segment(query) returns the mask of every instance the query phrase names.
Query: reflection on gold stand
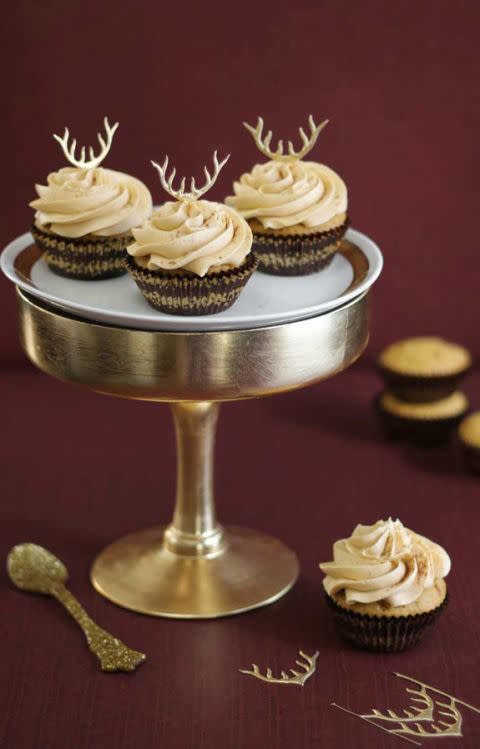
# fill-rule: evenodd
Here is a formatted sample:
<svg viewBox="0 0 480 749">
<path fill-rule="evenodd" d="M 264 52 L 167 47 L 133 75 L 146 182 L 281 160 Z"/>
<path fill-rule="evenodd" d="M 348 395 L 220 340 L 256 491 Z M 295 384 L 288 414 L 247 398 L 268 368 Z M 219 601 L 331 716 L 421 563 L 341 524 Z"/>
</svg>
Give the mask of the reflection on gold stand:
<svg viewBox="0 0 480 749">
<path fill-rule="evenodd" d="M 184 618 L 210 618 L 241 612 L 272 602 L 288 591 L 298 576 L 298 564 L 295 554 L 278 540 L 257 531 L 241 528 L 223 528 L 217 523 L 213 498 L 213 466 L 214 440 L 219 401 L 243 399 L 295 389 L 326 378 L 348 367 L 362 352 L 368 340 L 368 298 L 366 294 L 337 309 L 312 318 L 269 327 L 192 333 L 143 330 L 118 327 L 75 318 L 18 290 L 21 341 L 28 356 L 41 369 L 56 378 L 119 397 L 171 402 L 175 422 L 178 456 L 176 504 L 171 525 L 152 528 L 125 537 L 111 544 L 95 559 L 91 574 L 93 584 L 103 595 L 121 606 L 148 614 Z"/>
</svg>

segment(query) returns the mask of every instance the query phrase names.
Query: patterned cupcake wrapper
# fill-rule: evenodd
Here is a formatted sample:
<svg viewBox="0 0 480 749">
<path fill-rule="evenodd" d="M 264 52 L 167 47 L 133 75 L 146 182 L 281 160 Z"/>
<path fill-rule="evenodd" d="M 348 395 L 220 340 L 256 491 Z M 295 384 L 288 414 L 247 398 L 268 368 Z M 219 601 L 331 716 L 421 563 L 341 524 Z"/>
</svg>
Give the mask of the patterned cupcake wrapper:
<svg viewBox="0 0 480 749">
<path fill-rule="evenodd" d="M 388 437 L 395 439 L 403 439 L 422 445 L 440 445 L 446 443 L 451 437 L 455 429 L 468 411 L 468 407 L 456 416 L 445 418 L 425 419 L 404 417 L 385 410 L 381 405 L 381 393 L 374 398 L 374 405 L 378 413 L 384 429 Z"/>
<path fill-rule="evenodd" d="M 461 381 L 472 367 L 469 366 L 459 372 L 449 375 L 437 376 L 433 375 L 427 376 L 420 376 L 406 375 L 394 372 L 386 368 L 379 364 L 378 366 L 380 373 L 389 389 L 398 397 L 404 401 L 422 403 L 432 402 L 446 397 L 453 393 L 458 387 Z"/>
<path fill-rule="evenodd" d="M 95 237 L 91 236 L 76 238 L 66 238 L 53 234 L 45 232 L 33 225 L 31 232 L 37 244 L 44 253 L 45 260 L 52 271 L 61 276 L 81 280 L 98 280 L 120 276 L 126 272 L 125 264 L 126 248 L 132 240 L 131 235 L 120 235 L 108 237 Z"/>
<path fill-rule="evenodd" d="M 345 234 L 349 224 L 349 218 L 340 226 L 327 231 L 308 235 L 278 235 L 271 233 L 254 232 L 252 249 L 259 258 L 259 271 L 275 275 L 306 275 L 319 271 L 329 265 Z"/>
<path fill-rule="evenodd" d="M 159 271 L 153 271 L 139 267 L 132 256 L 127 255 L 126 266 L 144 296 L 153 308 L 168 314 L 191 316 L 213 314 L 223 311 L 232 305 L 258 265 L 258 258 L 251 252 L 241 266 L 200 277 L 192 273 L 184 271 L 163 274 Z"/>
<path fill-rule="evenodd" d="M 333 612 L 335 624 L 341 635 L 351 643 L 360 648 L 377 652 L 400 652 L 416 645 L 429 627 L 433 625 L 448 603 L 448 594 L 439 606 L 429 612 L 407 616 L 396 617 L 363 615 L 343 608 L 337 604 L 330 596 L 326 595 L 327 604 Z"/>
</svg>

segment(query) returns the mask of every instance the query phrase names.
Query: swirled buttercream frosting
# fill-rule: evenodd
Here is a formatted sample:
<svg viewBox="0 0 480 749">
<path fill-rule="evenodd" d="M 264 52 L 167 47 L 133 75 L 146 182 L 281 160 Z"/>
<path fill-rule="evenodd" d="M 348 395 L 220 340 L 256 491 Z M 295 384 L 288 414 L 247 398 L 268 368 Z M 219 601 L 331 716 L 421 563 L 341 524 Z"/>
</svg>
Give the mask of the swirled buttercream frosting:
<svg viewBox="0 0 480 749">
<path fill-rule="evenodd" d="M 29 204 L 36 210 L 35 223 L 38 228 L 69 238 L 82 237 L 89 234 L 105 237 L 124 233 L 141 224 L 150 215 L 152 208 L 152 200 L 148 188 L 139 180 L 126 174 L 100 167 L 88 169 L 71 167 L 66 167 L 48 175 L 47 185 L 35 185 L 38 197 Z"/>
<path fill-rule="evenodd" d="M 347 188 L 342 179 L 331 168 L 318 163 L 298 160 L 288 161 L 272 161 L 255 165 L 251 171 L 242 175 L 233 185 L 235 195 L 227 197 L 225 202 L 236 209 L 245 219 L 254 218 L 262 224 L 265 229 L 279 229 L 299 225 L 309 228 L 319 227 L 347 210 Z"/>
<path fill-rule="evenodd" d="M 401 606 L 409 604 L 417 600 L 424 590 L 433 586 L 436 579 L 445 577 L 449 573 L 451 564 L 449 556 L 442 547 L 426 538 L 409 530 L 398 520 L 394 521 L 390 518 L 386 521 L 381 520 L 370 526 L 358 524 L 349 538 L 337 541 L 333 547 L 334 561 L 319 564 L 326 576 L 323 582 L 325 590 L 331 596 L 343 591 L 346 603 L 365 603 L 382 602 L 388 606 Z"/>
<path fill-rule="evenodd" d="M 140 226 L 132 231 L 135 242 L 127 247 L 128 253 L 134 257 L 139 265 L 152 271 L 159 270 L 173 271 L 180 269 L 192 272 L 201 277 L 210 271 L 239 266 L 250 251 L 252 243 L 252 232 L 245 220 L 233 210 L 221 204 L 205 200 L 167 202 L 154 212 L 151 217 Z"/>
</svg>

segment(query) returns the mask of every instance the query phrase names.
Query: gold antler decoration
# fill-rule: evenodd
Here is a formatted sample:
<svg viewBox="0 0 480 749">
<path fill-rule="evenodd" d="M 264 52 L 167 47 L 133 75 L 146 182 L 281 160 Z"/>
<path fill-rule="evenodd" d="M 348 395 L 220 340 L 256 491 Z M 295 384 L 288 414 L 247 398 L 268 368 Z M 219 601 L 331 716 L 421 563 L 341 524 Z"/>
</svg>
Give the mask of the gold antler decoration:
<svg viewBox="0 0 480 749">
<path fill-rule="evenodd" d="M 66 126 L 63 138 L 54 133 L 53 137 L 59 142 L 68 161 L 74 166 L 86 169 L 90 169 L 99 166 L 108 153 L 110 149 L 114 134 L 119 124 L 118 122 L 111 127 L 106 116 L 103 121 L 107 138 L 106 142 L 99 132 L 97 135 L 101 148 L 100 153 L 95 157 L 93 148 L 89 146 L 89 161 L 85 161 L 85 146 L 82 146 L 79 160 L 75 158 L 75 152 L 77 144 L 76 139 L 73 139 L 69 150 L 68 143 L 70 135 L 69 130 Z"/>
<path fill-rule="evenodd" d="M 271 668 L 267 668 L 266 675 L 261 674 L 257 664 L 252 664 L 252 670 L 244 670 L 240 669 L 240 673 L 248 674 L 254 676 L 260 680 L 277 684 L 295 684 L 303 687 L 308 678 L 315 672 L 316 666 L 316 660 L 320 651 L 315 652 L 311 657 L 300 650 L 298 655 L 303 658 L 305 662 L 296 659 L 295 663 L 305 671 L 303 673 L 291 668 L 290 671 L 292 676 L 288 675 L 285 671 L 281 670 L 281 678 L 273 677 Z"/>
<path fill-rule="evenodd" d="M 224 160 L 218 163 L 217 152 L 216 149 L 213 156 L 214 169 L 212 176 L 205 165 L 204 170 L 206 181 L 203 187 L 199 188 L 196 187 L 194 177 L 191 177 L 190 184 L 190 192 L 185 192 L 186 177 L 182 177 L 179 189 L 175 190 L 172 185 L 176 174 L 175 167 L 167 180 L 168 155 L 166 156 L 162 166 L 153 161 L 151 163 L 158 171 L 162 185 L 166 192 L 175 199 L 180 200 L 196 200 L 208 191 L 212 187 L 216 180 L 220 171 L 230 157 L 229 153 Z"/>
<path fill-rule="evenodd" d="M 396 676 L 418 685 L 420 689 L 405 688 L 407 692 L 417 696 L 409 698 L 413 701 L 419 702 L 424 707 L 412 706 L 410 710 L 404 710 L 402 715 L 388 709 L 386 715 L 374 708 L 371 713 L 363 714 L 358 714 L 333 703 L 332 705 L 358 717 L 393 735 L 400 737 L 412 743 L 419 744 L 409 737 L 425 738 L 445 736 L 450 737 L 462 737 L 462 715 L 457 705 L 462 705 L 480 714 L 479 709 L 451 695 L 406 675 L 394 671 Z M 433 700 L 428 691 L 441 695 L 446 698 L 446 702 L 437 699 Z M 436 719 L 434 715 L 434 708 L 442 708 L 435 711 L 439 715 L 452 720 Z M 397 725 L 392 728 L 385 728 L 390 722 Z M 380 721 L 382 725 L 374 721 Z"/>
<path fill-rule="evenodd" d="M 374 708 L 371 715 L 363 716 L 386 721 L 396 722 L 432 721 L 433 719 L 434 701 L 426 691 L 425 685 L 422 685 L 421 690 L 406 688 L 407 692 L 417 696 L 410 697 L 410 701 L 420 703 L 420 706 L 412 705 L 410 709 L 403 709 L 403 715 L 396 714 L 393 710 L 388 709 L 386 715 Z"/>
<path fill-rule="evenodd" d="M 292 141 L 288 141 L 288 154 L 283 154 L 283 141 L 279 139 L 276 151 L 270 150 L 270 144 L 272 137 L 272 132 L 270 129 L 262 141 L 262 134 L 264 122 L 262 117 L 258 117 L 257 125 L 255 128 L 247 123 L 243 123 L 246 128 L 252 135 L 257 146 L 262 153 L 270 159 L 275 160 L 291 161 L 302 159 L 314 146 L 320 132 L 327 125 L 328 120 L 323 121 L 320 125 L 316 126 L 312 115 L 310 115 L 308 121 L 311 133 L 309 138 L 301 126 L 299 131 L 304 147 L 297 152 L 294 149 Z"/>
</svg>

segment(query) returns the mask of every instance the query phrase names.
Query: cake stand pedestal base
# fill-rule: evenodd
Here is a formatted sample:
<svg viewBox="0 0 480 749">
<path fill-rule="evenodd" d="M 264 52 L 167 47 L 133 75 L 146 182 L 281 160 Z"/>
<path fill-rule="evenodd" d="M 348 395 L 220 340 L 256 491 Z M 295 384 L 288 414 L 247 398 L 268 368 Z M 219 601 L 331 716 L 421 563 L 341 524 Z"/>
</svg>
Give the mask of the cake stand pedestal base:
<svg viewBox="0 0 480 749">
<path fill-rule="evenodd" d="M 178 618 L 213 618 L 247 611 L 275 601 L 291 588 L 298 576 L 298 564 L 295 554 L 277 539 L 253 530 L 233 526 L 224 529 L 222 551 L 210 556 L 194 557 L 182 556 L 167 549 L 163 541 L 166 528 L 159 526 L 125 536 L 111 544 L 98 555 L 92 567 L 91 576 L 95 588 L 110 600 L 126 608 L 150 615 Z"/>
</svg>

